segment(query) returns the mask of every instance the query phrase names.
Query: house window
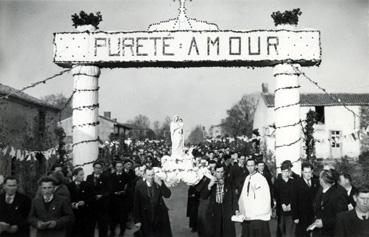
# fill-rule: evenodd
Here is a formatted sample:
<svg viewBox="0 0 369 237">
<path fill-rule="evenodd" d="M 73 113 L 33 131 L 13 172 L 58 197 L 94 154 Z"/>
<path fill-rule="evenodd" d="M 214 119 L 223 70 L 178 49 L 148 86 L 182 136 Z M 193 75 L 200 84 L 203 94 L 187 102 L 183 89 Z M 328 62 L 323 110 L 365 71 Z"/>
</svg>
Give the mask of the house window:
<svg viewBox="0 0 369 237">
<path fill-rule="evenodd" d="M 332 149 L 333 148 L 338 148 L 340 147 L 341 131 L 331 131 L 331 141 L 330 141 Z"/>
<path fill-rule="evenodd" d="M 119 127 L 116 125 L 114 125 L 114 134 L 119 135 Z"/>
<path fill-rule="evenodd" d="M 315 108 L 317 123 L 322 124 L 326 123 L 325 122 L 325 111 L 324 106 L 316 106 Z"/>
</svg>

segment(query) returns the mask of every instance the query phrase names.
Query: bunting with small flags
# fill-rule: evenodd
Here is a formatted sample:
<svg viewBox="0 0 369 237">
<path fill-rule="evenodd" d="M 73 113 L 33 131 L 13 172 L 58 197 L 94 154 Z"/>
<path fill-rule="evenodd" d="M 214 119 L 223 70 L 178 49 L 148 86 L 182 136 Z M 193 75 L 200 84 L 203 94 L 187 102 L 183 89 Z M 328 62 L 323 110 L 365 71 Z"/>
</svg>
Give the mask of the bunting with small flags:
<svg viewBox="0 0 369 237">
<path fill-rule="evenodd" d="M 8 145 L 5 146 L 1 148 L 0 146 L 0 154 L 3 156 L 0 156 L 0 158 L 5 157 L 10 157 L 14 158 L 15 157 L 16 159 L 21 161 L 26 160 L 30 158 L 35 158 L 37 153 L 41 153 L 45 158 L 47 161 L 51 156 L 56 155 L 57 147 L 53 147 L 48 149 L 49 150 L 41 151 L 32 151 L 28 150 L 18 149 L 12 146 Z"/>
</svg>

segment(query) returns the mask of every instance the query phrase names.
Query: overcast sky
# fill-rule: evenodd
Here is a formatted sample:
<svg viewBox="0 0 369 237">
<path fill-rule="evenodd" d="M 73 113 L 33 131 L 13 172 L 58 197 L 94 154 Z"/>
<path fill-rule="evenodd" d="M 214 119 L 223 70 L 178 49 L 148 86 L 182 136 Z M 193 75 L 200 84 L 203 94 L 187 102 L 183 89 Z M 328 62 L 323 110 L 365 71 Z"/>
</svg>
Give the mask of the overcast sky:
<svg viewBox="0 0 369 237">
<path fill-rule="evenodd" d="M 261 82 L 268 82 L 270 91 L 274 88 L 272 68 L 204 68 L 174 69 L 145 68 L 141 69 L 103 69 L 99 81 L 100 87 L 100 115 L 105 111 L 111 111 L 113 116 L 123 123 L 138 114 L 145 114 L 153 121 L 157 120 L 161 121 L 168 115 L 178 114 L 183 116 L 187 130 L 199 124 L 207 126 L 219 123 L 226 115 L 226 111 L 246 93 L 261 92 Z M 369 81 L 368 0 L 362 0 L 282 0 L 192 0 L 187 3 L 189 17 L 215 23 L 223 30 L 274 29 L 274 24 L 270 16 L 273 11 L 291 9 L 299 7 L 303 12 L 299 22 L 299 28 L 313 28 L 321 31 L 322 45 L 322 66 L 303 69 L 308 75 L 332 92 L 353 92 L 358 93 L 369 92 Z M 99 26 L 101 30 L 120 31 L 146 30 L 150 24 L 177 16 L 178 0 L 147 0 L 53 1 L 34 1 L 0 0 L 0 82 L 18 89 L 54 74 L 62 69 L 52 62 L 53 50 L 52 40 L 53 32 L 73 31 L 71 15 L 82 10 L 89 12 L 101 11 L 103 19 Z M 71 73 L 26 92 L 36 97 L 56 93 L 62 93 L 68 97 L 73 89 Z M 302 92 L 321 92 L 301 78 Z"/>
</svg>

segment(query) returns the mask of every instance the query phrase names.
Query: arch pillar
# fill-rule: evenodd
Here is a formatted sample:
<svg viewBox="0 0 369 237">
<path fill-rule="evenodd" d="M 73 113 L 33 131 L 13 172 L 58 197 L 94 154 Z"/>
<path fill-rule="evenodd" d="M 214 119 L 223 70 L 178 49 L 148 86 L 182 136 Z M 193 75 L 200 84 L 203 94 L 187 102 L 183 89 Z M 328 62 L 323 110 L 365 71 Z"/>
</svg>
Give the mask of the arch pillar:
<svg viewBox="0 0 369 237">
<path fill-rule="evenodd" d="M 298 81 L 299 74 L 296 72 L 295 67 L 299 68 L 300 65 L 296 64 L 290 64 L 286 63 L 284 64 L 279 64 L 274 67 L 274 75 L 276 84 L 275 89 L 274 104 L 275 124 L 276 128 L 275 135 L 275 150 L 276 166 L 279 167 L 284 160 L 290 160 L 293 165 L 292 170 L 299 175 L 301 171 L 301 135 L 300 112 L 300 102 L 299 79 Z M 278 168 L 278 172 L 280 172 L 280 168 Z"/>
<path fill-rule="evenodd" d="M 85 177 L 93 172 L 92 162 L 97 160 L 99 152 L 98 148 L 99 140 L 98 117 L 99 101 L 98 92 L 99 90 L 98 81 L 100 74 L 100 67 L 93 65 L 78 64 L 73 66 L 72 71 L 74 83 L 73 90 L 74 90 L 72 107 L 73 109 L 72 121 L 73 137 L 73 166 L 82 166 L 85 172 Z M 77 27 L 77 30 L 81 32 L 88 31 L 92 32 L 97 29 L 91 25 L 82 25 Z"/>
</svg>

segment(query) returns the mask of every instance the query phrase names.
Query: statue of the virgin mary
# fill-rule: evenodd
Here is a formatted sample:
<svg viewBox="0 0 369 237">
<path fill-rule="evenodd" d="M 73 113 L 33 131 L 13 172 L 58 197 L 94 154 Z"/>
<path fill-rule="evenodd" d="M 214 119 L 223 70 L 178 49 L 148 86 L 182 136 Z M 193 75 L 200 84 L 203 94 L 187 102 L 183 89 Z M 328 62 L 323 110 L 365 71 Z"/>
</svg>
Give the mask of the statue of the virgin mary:
<svg viewBox="0 0 369 237">
<path fill-rule="evenodd" d="M 181 158 L 184 156 L 184 141 L 183 124 L 183 120 L 177 115 L 175 115 L 170 125 L 171 135 L 172 148 L 171 153 L 171 157 L 180 159 Z"/>
</svg>

